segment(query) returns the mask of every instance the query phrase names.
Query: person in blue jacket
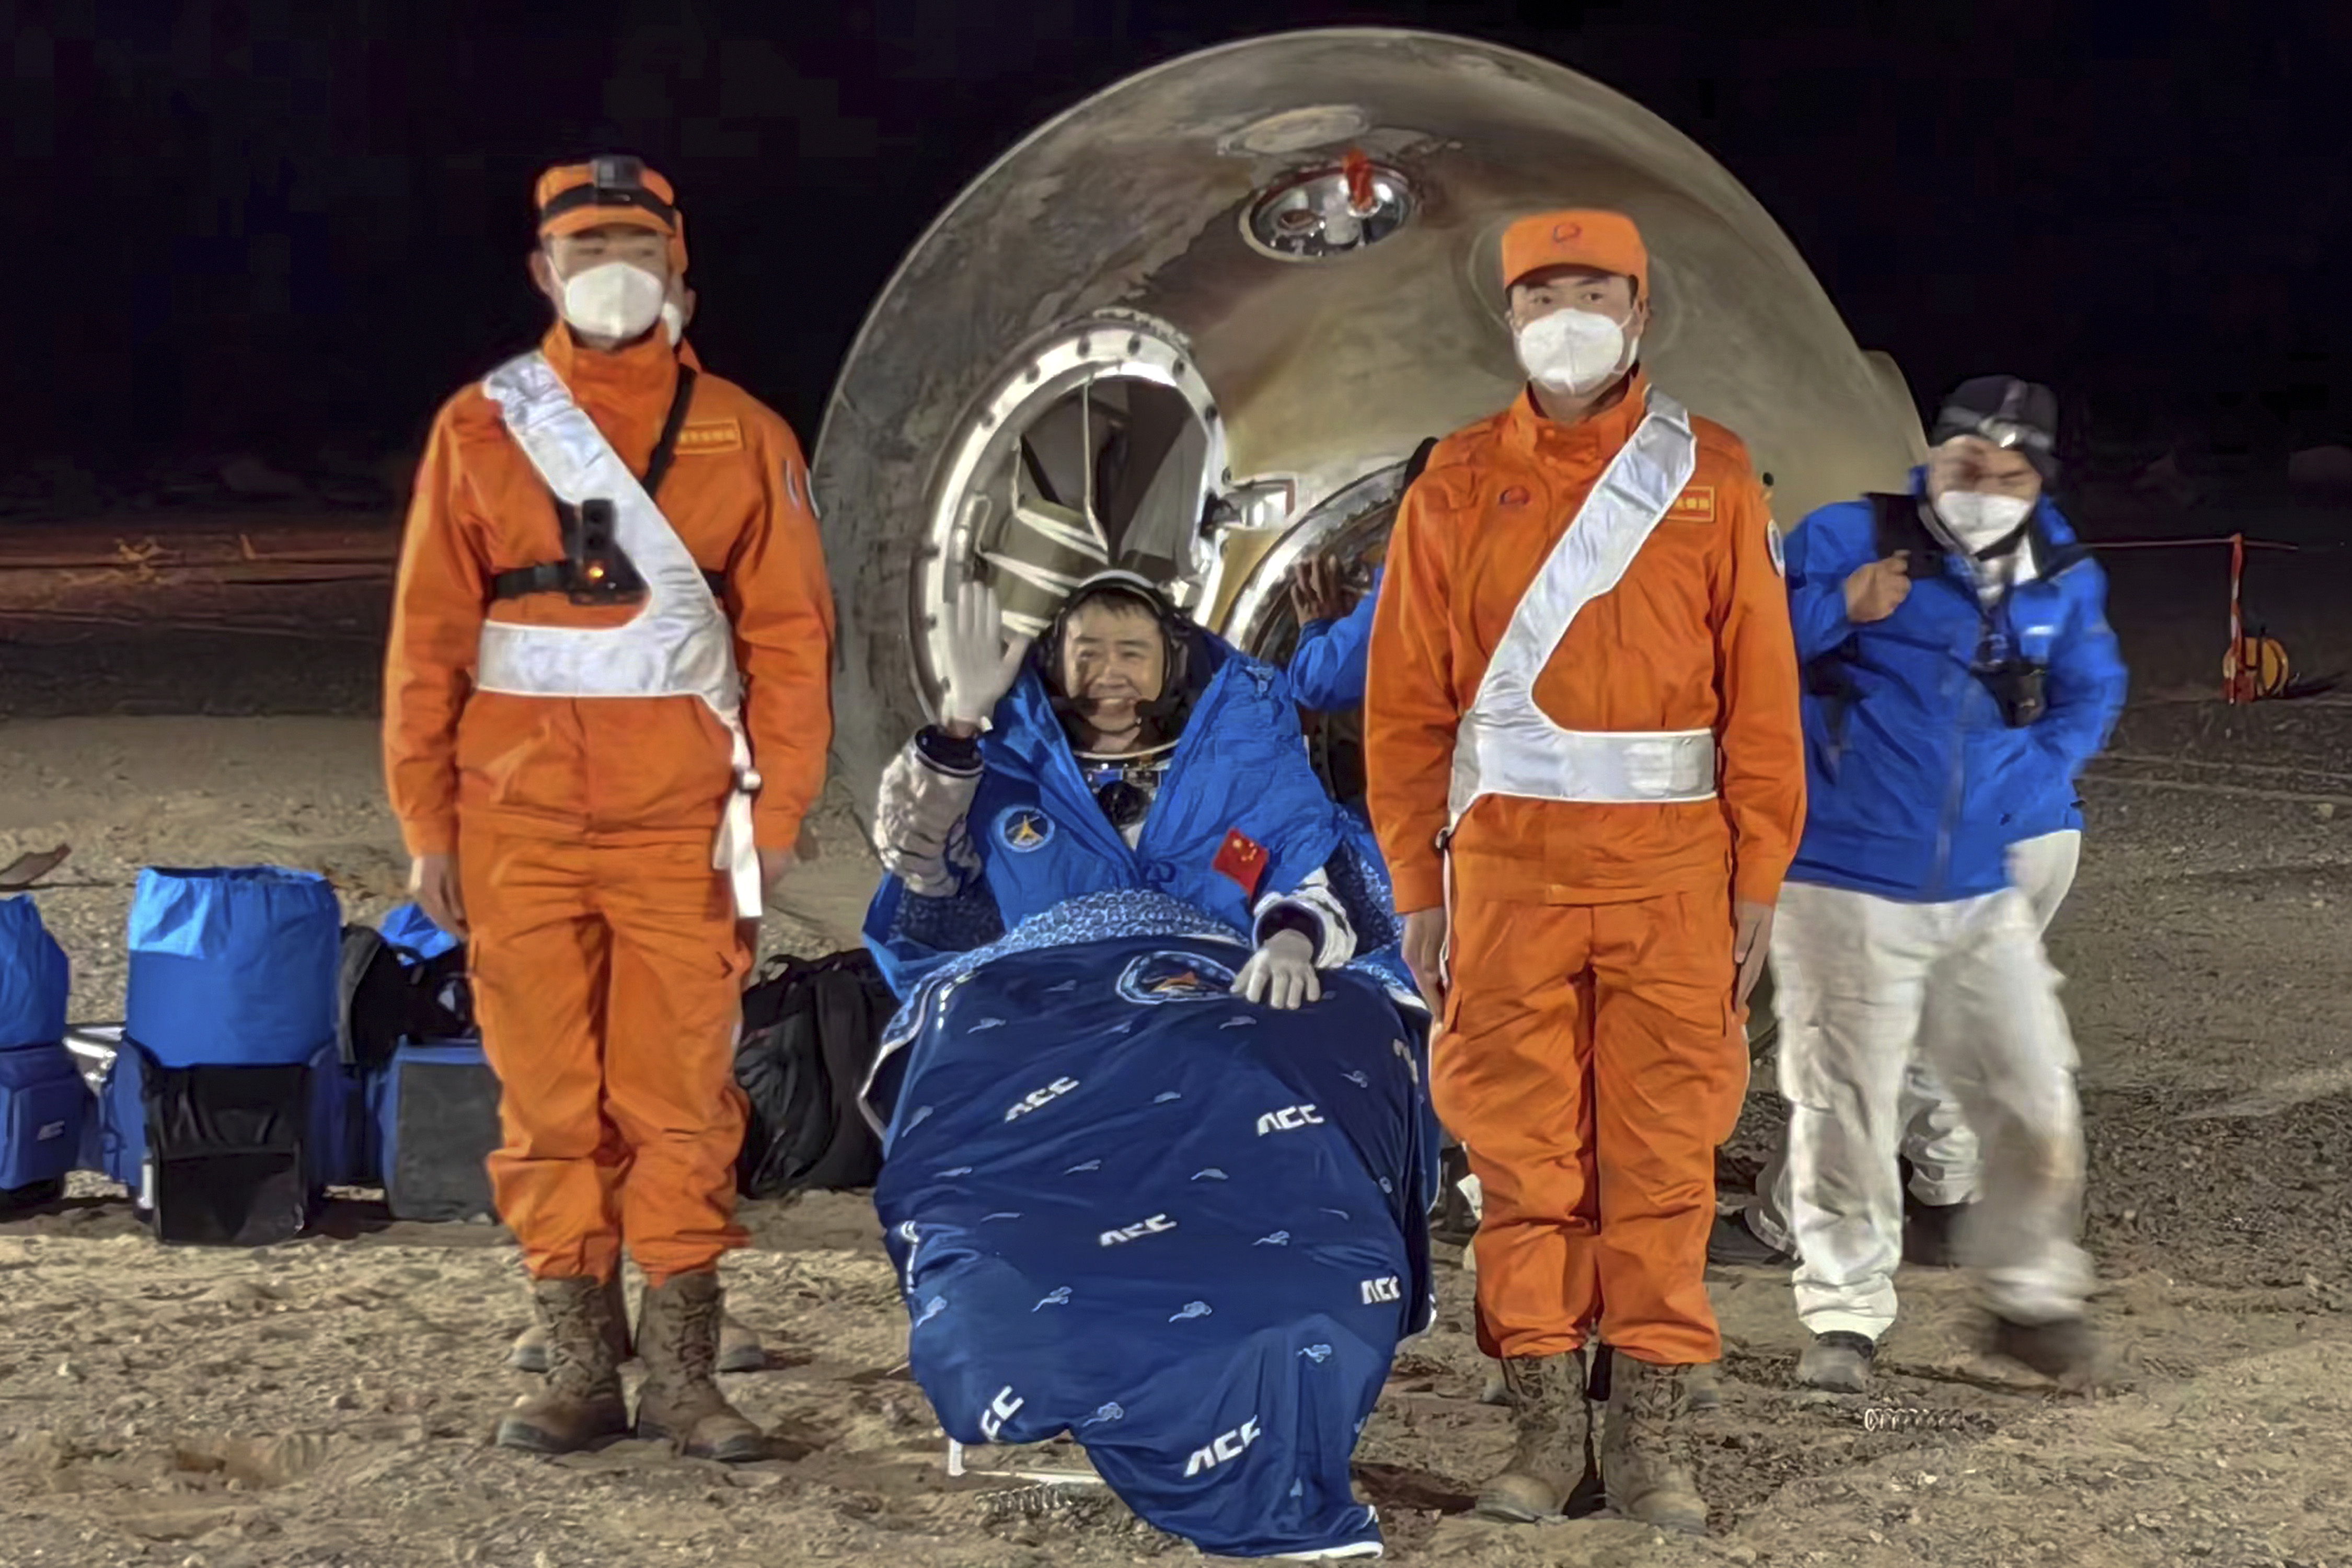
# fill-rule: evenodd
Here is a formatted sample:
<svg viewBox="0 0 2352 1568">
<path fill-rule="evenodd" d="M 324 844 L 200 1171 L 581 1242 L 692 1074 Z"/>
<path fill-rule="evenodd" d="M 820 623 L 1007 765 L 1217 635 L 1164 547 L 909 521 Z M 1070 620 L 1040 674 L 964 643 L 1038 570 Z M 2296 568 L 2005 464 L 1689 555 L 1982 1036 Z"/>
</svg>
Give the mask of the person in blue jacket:
<svg viewBox="0 0 2352 1568">
<path fill-rule="evenodd" d="M 1350 609 L 1340 571 L 1330 557 L 1318 555 L 1303 563 L 1291 590 L 1301 626 L 1286 671 L 1298 703 L 1311 712 L 1327 713 L 1360 708 L 1365 696 L 1371 626 L 1383 570 L 1374 570 L 1370 587 Z"/>
<path fill-rule="evenodd" d="M 1301 628 L 1286 670 L 1300 705 L 1311 712 L 1327 713 L 1360 708 L 1366 695 L 1370 633 L 1384 568 L 1374 570 L 1369 587 L 1350 608 L 1339 563 L 1328 555 L 1315 555 L 1301 563 L 1292 585 L 1293 603 Z M 1424 469 L 1439 441 L 1434 437 L 1423 441 L 1405 464 L 1398 489 L 1399 502 Z"/>
<path fill-rule="evenodd" d="M 1244 656 L 1183 618 L 1145 577 L 1112 570 L 1078 584 L 1039 644 L 1006 637 L 992 589 L 967 584 L 950 614 L 941 721 L 920 731 L 885 773 L 876 820 L 876 845 L 887 875 L 867 919 L 867 941 L 891 985 L 903 997 L 950 954 L 977 947 L 1078 895 L 1124 889 L 1167 894 L 1250 936 L 1255 947 L 1233 989 L 1275 1007 L 1297 1007 L 1320 996 L 1318 971 L 1342 966 L 1357 954 L 1357 929 L 1328 868 L 1361 834 L 1326 793 L 1308 759 L 1293 694 L 1283 672 Z"/>
<path fill-rule="evenodd" d="M 1830 506 L 1809 516 L 1786 541 L 1786 567 L 1799 656 L 1807 668 L 1808 820 L 1773 932 L 1782 1095 L 1790 1101 L 1790 1218 L 1799 1260 L 1793 1283 L 1800 1317 L 1814 1336 L 1798 1368 L 1801 1384 L 1852 1393 L 1865 1389 L 1875 1344 L 1894 1321 L 1903 1209 L 1897 1163 L 1906 1074 L 1917 1056 L 1951 1091 L 1983 1147 L 1982 1190 L 1959 1224 L 1958 1253 L 1977 1271 L 1992 1320 L 1989 1348 L 2054 1377 L 2087 1373 L 2095 1350 L 2084 1317 L 2092 1268 L 2074 1239 L 2083 1195 L 2084 1154 L 2072 1040 L 2032 903 L 2011 872 L 2014 846 L 2073 821 L 2076 775 L 2104 743 L 2123 705 L 2126 675 L 2105 616 L 2104 576 L 2042 493 L 2054 468 L 2055 398 L 2044 387 L 1996 376 L 1963 384 L 1938 415 L 1933 453 L 1906 492 Z"/>
</svg>

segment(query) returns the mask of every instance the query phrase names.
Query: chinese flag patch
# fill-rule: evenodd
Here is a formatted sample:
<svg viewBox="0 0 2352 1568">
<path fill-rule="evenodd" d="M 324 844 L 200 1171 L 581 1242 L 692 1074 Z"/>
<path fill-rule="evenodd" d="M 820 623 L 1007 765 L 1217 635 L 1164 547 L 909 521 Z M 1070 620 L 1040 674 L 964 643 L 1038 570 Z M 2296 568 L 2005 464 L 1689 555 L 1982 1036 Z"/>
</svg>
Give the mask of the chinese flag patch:
<svg viewBox="0 0 2352 1568">
<path fill-rule="evenodd" d="M 1267 864 L 1267 856 L 1264 847 L 1235 828 L 1228 832 L 1213 864 L 1213 869 L 1237 883 L 1247 897 L 1255 898 Z"/>
</svg>

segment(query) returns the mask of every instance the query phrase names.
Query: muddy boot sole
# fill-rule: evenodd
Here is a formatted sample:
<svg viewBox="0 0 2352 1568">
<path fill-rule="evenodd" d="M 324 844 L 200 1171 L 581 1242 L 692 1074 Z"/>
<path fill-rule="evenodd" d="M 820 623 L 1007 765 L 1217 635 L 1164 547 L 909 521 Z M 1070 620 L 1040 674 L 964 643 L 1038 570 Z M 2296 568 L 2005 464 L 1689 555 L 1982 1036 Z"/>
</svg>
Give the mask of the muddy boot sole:
<svg viewBox="0 0 2352 1568">
<path fill-rule="evenodd" d="M 518 1411 L 502 1417 L 494 1440 L 498 1447 L 543 1457 L 554 1457 L 602 1447 L 630 1435 L 626 1408 L 614 1399 L 605 1410 L 584 1413 L 583 1428 L 568 1434 Z"/>
<path fill-rule="evenodd" d="M 668 1445 L 685 1457 L 727 1464 L 754 1463 L 770 1457 L 767 1439 L 756 1432 L 731 1436 L 708 1443 L 688 1442 L 659 1424 L 640 1420 L 633 1430 L 635 1439 Z"/>
<path fill-rule="evenodd" d="M 1645 1502 L 1629 1510 L 1612 1505 L 1612 1510 L 1628 1519 L 1649 1525 L 1654 1529 L 1686 1535 L 1703 1537 L 1708 1533 L 1706 1512 L 1703 1507 L 1696 1510 Z"/>
<path fill-rule="evenodd" d="M 1551 1489 L 1542 1481 L 1531 1477 L 1507 1474 L 1491 1481 L 1476 1499 L 1472 1510 L 1474 1516 L 1493 1521 L 1517 1524 L 1535 1524 L 1556 1521 L 1574 1515 L 1580 1498 L 1589 1500 L 1595 1489 L 1594 1479 L 1589 1472 L 1557 1509 L 1550 1505 Z"/>
</svg>

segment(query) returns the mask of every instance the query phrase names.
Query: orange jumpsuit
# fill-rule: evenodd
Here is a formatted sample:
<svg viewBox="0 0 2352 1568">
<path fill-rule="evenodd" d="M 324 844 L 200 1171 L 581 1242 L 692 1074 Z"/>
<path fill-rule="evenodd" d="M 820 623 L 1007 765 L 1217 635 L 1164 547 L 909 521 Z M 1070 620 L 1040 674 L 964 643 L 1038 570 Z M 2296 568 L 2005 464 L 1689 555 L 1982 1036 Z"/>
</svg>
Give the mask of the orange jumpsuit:
<svg viewBox="0 0 2352 1568">
<path fill-rule="evenodd" d="M 1470 806 L 1452 838 L 1451 984 L 1432 1070 L 1436 1110 L 1465 1148 L 1484 1191 L 1477 1253 L 1478 1336 L 1488 1355 L 1544 1356 L 1577 1349 L 1595 1326 L 1612 1347 L 1659 1365 L 1717 1360 L 1720 1342 L 1703 1280 L 1706 1240 L 1714 1215 L 1713 1152 L 1734 1124 L 1747 1080 L 1747 1049 L 1734 998 L 1734 900 L 1773 903 L 1802 826 L 1804 773 L 1792 633 L 1766 503 L 1741 442 L 1722 427 L 1696 418 L 1696 472 L 1615 588 L 1584 607 L 1535 682 L 1535 702 L 1559 726 L 1585 732 L 1714 731 L 1718 749 L 1717 798 L 1670 804 L 1591 804 L 1488 796 Z M 1620 403 L 1572 426 L 1545 420 L 1529 398 L 1442 442 L 1400 510 L 1373 626 L 1365 718 L 1370 809 L 1393 878 L 1398 910 L 1416 912 L 1448 901 L 1442 852 L 1457 728 L 1523 595 L 1644 410 L 1640 374 Z"/>
<path fill-rule="evenodd" d="M 456 853 L 471 934 L 469 963 L 485 1048 L 502 1086 L 503 1147 L 489 1161 L 497 1205 L 535 1277 L 612 1277 L 625 1242 L 652 1283 L 706 1268 L 744 1238 L 733 1222 L 734 1173 L 747 1109 L 731 1074 L 741 986 L 751 963 L 725 875 L 711 866 L 715 837 L 733 779 L 730 734 L 705 703 L 693 696 L 559 700 L 470 689 L 484 617 L 576 627 L 628 621 L 630 606 L 577 606 L 560 592 L 491 602 L 494 574 L 563 556 L 554 500 L 478 386 L 444 406 L 430 436 L 404 537 L 386 673 L 385 763 L 392 800 L 411 854 Z M 735 384 L 702 373 L 656 504 L 701 567 L 722 574 L 760 791 L 752 810 L 761 848 L 789 849 L 822 785 L 831 733 L 832 605 L 802 450 L 785 422 Z M 680 358 L 660 332 L 615 354 L 581 351 L 560 324 L 542 344 L 550 363 L 625 463 L 642 474 L 667 415 Z"/>
</svg>

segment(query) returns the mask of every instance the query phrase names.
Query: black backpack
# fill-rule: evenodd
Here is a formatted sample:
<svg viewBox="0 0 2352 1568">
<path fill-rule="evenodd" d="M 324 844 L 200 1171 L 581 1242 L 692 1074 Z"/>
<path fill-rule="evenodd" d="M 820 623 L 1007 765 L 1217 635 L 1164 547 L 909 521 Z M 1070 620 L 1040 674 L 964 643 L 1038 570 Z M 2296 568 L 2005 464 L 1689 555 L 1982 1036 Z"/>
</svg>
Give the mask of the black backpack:
<svg viewBox="0 0 2352 1568">
<path fill-rule="evenodd" d="M 746 1197 L 776 1198 L 804 1190 L 835 1190 L 871 1186 L 881 1167 L 881 1145 L 859 1109 L 858 1099 L 878 1051 L 881 1035 L 898 1005 L 869 955 L 860 949 L 814 961 L 772 959 L 744 997 L 742 1035 L 735 1057 L 735 1075 L 750 1101 L 750 1118 L 738 1166 L 738 1187 Z"/>
<path fill-rule="evenodd" d="M 469 1038 L 474 1032 L 470 990 L 466 974 L 466 949 L 460 944 L 429 959 L 387 941 L 375 927 L 353 924 L 343 927 L 339 986 L 338 1042 L 342 1062 L 367 1068 L 388 1061 L 400 1040 Z"/>
</svg>

